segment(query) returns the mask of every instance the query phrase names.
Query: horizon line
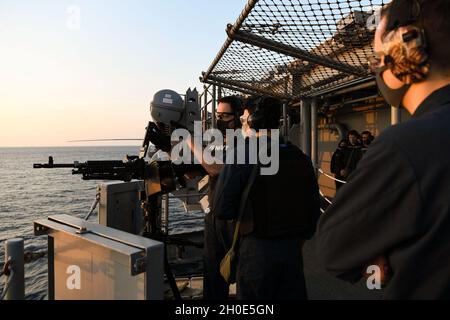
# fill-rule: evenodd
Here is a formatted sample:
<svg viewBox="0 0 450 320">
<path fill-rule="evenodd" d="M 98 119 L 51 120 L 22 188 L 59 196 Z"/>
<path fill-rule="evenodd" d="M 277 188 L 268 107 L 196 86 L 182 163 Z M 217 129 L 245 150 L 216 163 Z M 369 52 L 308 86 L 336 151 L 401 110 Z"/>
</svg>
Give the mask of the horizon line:
<svg viewBox="0 0 450 320">
<path fill-rule="evenodd" d="M 65 145 L 52 145 L 44 146 L 46 145 L 42 146 L 0 146 L 0 149 L 13 148 L 64 148 L 83 147 L 140 147 L 140 145 L 79 145 L 75 146 Z"/>
</svg>

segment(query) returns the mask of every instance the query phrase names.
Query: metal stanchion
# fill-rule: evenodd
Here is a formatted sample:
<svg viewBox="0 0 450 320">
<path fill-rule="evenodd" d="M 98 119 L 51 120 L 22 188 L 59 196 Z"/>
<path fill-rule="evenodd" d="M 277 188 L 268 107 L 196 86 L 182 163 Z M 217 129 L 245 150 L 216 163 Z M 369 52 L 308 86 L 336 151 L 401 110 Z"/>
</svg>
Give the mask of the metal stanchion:
<svg viewBox="0 0 450 320">
<path fill-rule="evenodd" d="M 319 161 L 318 139 L 318 102 L 316 97 L 312 99 L 311 108 L 311 157 L 312 161 L 315 166 L 318 165 Z M 317 169 L 316 172 L 316 177 L 318 174 Z"/>
<path fill-rule="evenodd" d="M 162 198 L 163 212 L 164 230 L 165 234 L 168 235 L 169 233 L 169 195 L 164 195 Z"/>
<path fill-rule="evenodd" d="M 8 283 L 9 285 L 5 297 L 6 300 L 24 300 L 25 296 L 25 290 L 24 267 L 24 243 L 23 239 L 18 238 L 12 239 L 6 241 L 5 259 L 10 260 L 12 264 L 11 267 L 14 272 L 8 276 L 9 275 L 5 274 L 6 279 L 5 284 L 5 290 Z"/>
<path fill-rule="evenodd" d="M 311 108 L 310 101 L 302 100 L 301 103 L 301 109 L 302 137 L 302 150 L 307 156 L 311 157 Z"/>
<path fill-rule="evenodd" d="M 401 123 L 401 108 L 393 107 L 391 107 L 391 125 L 396 125 L 400 123 Z"/>
<path fill-rule="evenodd" d="M 214 84 L 212 87 L 212 105 L 211 122 L 211 128 L 216 128 L 217 124 L 216 119 L 216 110 L 217 106 L 216 93 L 216 87 Z"/>
</svg>

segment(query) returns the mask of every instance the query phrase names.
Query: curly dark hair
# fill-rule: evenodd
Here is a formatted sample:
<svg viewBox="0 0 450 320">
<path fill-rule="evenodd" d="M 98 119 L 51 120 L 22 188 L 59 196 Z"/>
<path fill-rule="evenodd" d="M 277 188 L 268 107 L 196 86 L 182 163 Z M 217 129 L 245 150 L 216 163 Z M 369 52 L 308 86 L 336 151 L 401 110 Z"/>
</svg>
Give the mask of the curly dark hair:
<svg viewBox="0 0 450 320">
<path fill-rule="evenodd" d="M 402 28 L 410 26 L 416 27 L 424 31 L 424 37 L 426 41 L 425 51 L 420 47 L 414 46 L 414 42 L 401 46 L 394 43 L 390 47 L 388 54 L 392 57 L 392 61 L 387 61 L 387 64 L 395 62 L 396 66 L 390 65 L 394 74 L 407 83 L 417 82 L 423 80 L 424 74 L 428 73 L 428 69 L 430 68 L 450 77 L 450 0 L 393 0 L 390 4 L 383 9 L 382 14 L 387 20 L 386 28 L 384 37 L 399 37 L 394 33 Z"/>
<path fill-rule="evenodd" d="M 247 98 L 244 104 L 244 109 L 248 110 L 250 114 L 253 114 L 258 107 L 260 114 L 265 120 L 265 129 L 275 129 L 279 128 L 282 111 L 283 103 L 278 99 L 273 97 L 267 96 L 259 96 L 258 95 Z"/>
<path fill-rule="evenodd" d="M 220 103 L 225 103 L 230 105 L 237 118 L 243 114 L 243 103 L 242 99 L 238 96 L 226 96 L 226 97 L 219 98 L 217 102 Z"/>
<path fill-rule="evenodd" d="M 428 74 L 430 69 L 429 57 L 425 43 L 425 38 L 422 29 L 412 26 L 407 26 L 405 27 L 401 27 L 387 35 L 384 40 L 386 57 L 385 60 L 386 65 L 390 68 L 395 76 L 408 84 L 419 82 L 424 80 Z M 411 40 L 405 42 L 403 39 L 409 35 Z"/>
</svg>

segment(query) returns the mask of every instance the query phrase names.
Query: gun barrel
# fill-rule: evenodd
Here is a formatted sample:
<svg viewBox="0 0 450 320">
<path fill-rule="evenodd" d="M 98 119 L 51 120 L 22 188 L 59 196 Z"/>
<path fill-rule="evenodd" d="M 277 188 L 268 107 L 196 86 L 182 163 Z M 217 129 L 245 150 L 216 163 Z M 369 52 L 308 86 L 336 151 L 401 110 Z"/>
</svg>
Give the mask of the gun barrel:
<svg viewBox="0 0 450 320">
<path fill-rule="evenodd" d="M 49 156 L 48 163 L 44 164 L 34 164 L 33 167 L 34 169 L 38 169 L 45 168 L 43 169 L 62 168 L 75 168 L 78 163 L 76 162 L 75 162 L 71 164 L 55 164 L 54 162 L 54 158 L 51 156 Z"/>
<path fill-rule="evenodd" d="M 70 164 L 52 164 L 46 163 L 48 164 L 33 164 L 33 168 L 36 169 L 44 169 L 61 168 L 75 168 L 75 164 L 74 163 Z"/>
</svg>

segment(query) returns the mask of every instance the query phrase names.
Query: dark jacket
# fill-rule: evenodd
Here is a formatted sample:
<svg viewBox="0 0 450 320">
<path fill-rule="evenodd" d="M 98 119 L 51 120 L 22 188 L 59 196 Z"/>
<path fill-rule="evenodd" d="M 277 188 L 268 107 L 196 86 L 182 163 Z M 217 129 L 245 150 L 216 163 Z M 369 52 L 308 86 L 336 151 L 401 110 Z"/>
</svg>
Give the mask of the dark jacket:
<svg viewBox="0 0 450 320">
<path fill-rule="evenodd" d="M 353 145 L 349 144 L 347 147 L 343 148 L 343 158 L 344 168 L 347 172 L 347 176 L 346 177 L 355 170 L 357 166 L 363 155 L 362 146 L 359 144 Z"/>
<path fill-rule="evenodd" d="M 341 170 L 345 169 L 345 157 L 344 148 L 338 147 L 334 153 L 333 153 L 330 166 L 331 168 L 331 173 L 341 176 L 340 171 L 341 173 Z"/>
<path fill-rule="evenodd" d="M 301 150 L 291 144 L 280 145 L 279 169 L 277 174 L 272 176 L 262 176 L 258 175 L 249 195 L 240 234 L 247 235 L 253 235 L 259 237 L 300 237 L 304 239 L 310 239 L 315 231 L 320 212 L 320 201 L 317 181 L 311 161 Z M 217 192 L 214 205 L 218 219 L 236 219 L 239 211 L 241 196 L 247 184 L 253 165 L 226 165 L 218 181 L 223 180 Z"/>
<path fill-rule="evenodd" d="M 221 220 L 236 220 L 237 218 L 240 205 L 240 201 L 243 191 L 246 186 L 251 174 L 254 165 L 249 163 L 247 152 L 246 150 L 246 164 L 225 164 L 225 165 L 218 179 L 218 187 L 216 190 L 216 195 L 214 199 L 213 206 L 215 210 L 216 217 Z"/>
<path fill-rule="evenodd" d="M 317 237 L 317 252 L 326 269 L 338 277 L 354 282 L 361 277 L 361 272 L 376 256 L 385 255 L 388 259 L 392 272 L 392 277 L 385 290 L 385 299 L 419 299 L 450 298 L 450 118 L 450 85 L 433 93 L 422 103 L 409 121 L 387 129 L 372 144 L 354 172 L 350 175 L 347 185 L 343 186 L 333 203 L 319 221 Z"/>
</svg>

